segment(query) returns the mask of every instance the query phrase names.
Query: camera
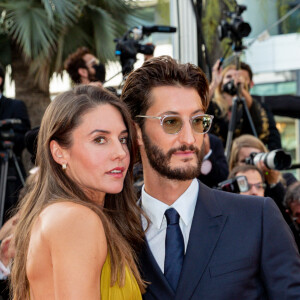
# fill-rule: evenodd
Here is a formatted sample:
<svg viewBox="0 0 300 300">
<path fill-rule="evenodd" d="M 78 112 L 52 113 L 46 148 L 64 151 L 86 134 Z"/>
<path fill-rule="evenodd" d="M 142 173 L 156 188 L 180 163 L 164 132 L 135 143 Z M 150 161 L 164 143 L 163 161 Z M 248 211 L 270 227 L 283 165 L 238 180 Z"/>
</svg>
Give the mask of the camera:
<svg viewBox="0 0 300 300">
<path fill-rule="evenodd" d="M 161 33 L 172 33 L 176 32 L 176 27 L 156 25 L 154 26 L 137 26 L 132 28 L 125 33 L 122 38 L 115 39 L 116 47 L 115 54 L 120 57 L 120 61 L 122 66 L 122 71 L 123 77 L 129 73 L 133 70 L 133 66 L 136 61 L 136 56 L 138 52 L 144 54 L 149 55 L 153 54 L 154 50 L 154 45 L 144 45 L 139 43 L 144 37 L 156 32 Z"/>
<path fill-rule="evenodd" d="M 234 84 L 234 80 L 230 80 L 230 81 L 223 85 L 222 90 L 224 92 L 232 96 L 236 95 L 238 91 L 238 90 L 237 86 Z"/>
<path fill-rule="evenodd" d="M 249 189 L 248 182 L 246 176 L 238 176 L 221 182 L 218 185 L 217 189 L 229 192 L 236 193 L 247 192 Z"/>
<path fill-rule="evenodd" d="M 21 120 L 19 119 L 3 119 L 5 120 L 0 120 L 0 149 L 5 149 L 14 147 L 12 142 L 15 136 L 15 134 L 13 128 L 12 128 L 14 124 L 21 124 Z"/>
<path fill-rule="evenodd" d="M 291 155 L 283 150 L 284 149 L 278 149 L 271 151 L 268 153 L 254 153 L 256 152 L 251 153 L 249 157 L 245 159 L 245 163 L 248 164 L 254 165 L 258 164 L 258 162 L 262 161 L 265 165 L 267 168 L 277 170 L 282 170 L 290 168 L 292 160 Z"/>
<path fill-rule="evenodd" d="M 244 5 L 236 5 L 236 7 L 235 12 L 227 12 L 226 14 L 229 19 L 229 21 L 223 19 L 218 27 L 218 34 L 219 40 L 221 40 L 227 37 L 230 38 L 235 45 L 235 50 L 238 51 L 242 50 L 242 45 L 241 41 L 243 37 L 247 37 L 250 33 L 251 31 L 251 27 L 248 23 L 244 22 L 241 16 L 242 13 L 246 10 L 246 6 Z"/>
</svg>

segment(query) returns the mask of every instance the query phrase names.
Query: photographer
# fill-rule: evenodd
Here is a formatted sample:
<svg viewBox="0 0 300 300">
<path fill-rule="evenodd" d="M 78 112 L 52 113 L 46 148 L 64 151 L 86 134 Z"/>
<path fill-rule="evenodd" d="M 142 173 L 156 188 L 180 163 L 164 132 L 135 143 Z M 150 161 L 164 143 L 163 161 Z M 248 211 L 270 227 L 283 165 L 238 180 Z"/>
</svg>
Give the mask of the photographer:
<svg viewBox="0 0 300 300">
<path fill-rule="evenodd" d="M 250 85 L 245 75 L 243 70 L 237 70 L 235 65 L 228 65 L 224 70 L 220 67 L 220 62 L 218 59 L 213 68 L 212 77 L 212 81 L 210 85 L 210 96 L 212 99 L 206 113 L 214 115 L 214 120 L 211 132 L 221 138 L 225 147 L 229 126 L 229 122 L 231 118 L 231 112 L 233 101 L 238 92 L 238 88 L 240 88 L 240 96 L 245 99 L 245 103 L 248 109 L 256 131 L 258 136 L 264 143 L 268 143 L 270 135 L 268 117 L 266 111 L 258 101 L 252 98 L 249 92 Z M 244 113 L 243 105 L 239 104 L 236 111 L 236 122 L 233 134 L 235 138 L 243 134 L 253 134 L 249 121 Z"/>
<path fill-rule="evenodd" d="M 238 193 L 245 195 L 261 196 L 262 198 L 265 194 L 265 187 L 266 189 L 265 179 L 263 174 L 260 169 L 259 170 L 256 166 L 250 165 L 239 165 L 241 166 L 236 166 L 230 173 L 228 177 L 229 179 L 233 179 L 238 176 L 245 176 L 247 180 L 247 188 L 245 188 L 245 191 L 241 191 Z"/>
<path fill-rule="evenodd" d="M 90 84 L 92 81 L 96 85 L 102 86 L 102 85 L 105 80 L 105 75 L 106 73 L 104 64 L 100 63 L 98 59 L 94 56 L 88 48 L 84 47 L 80 47 L 73 53 L 68 56 L 64 63 L 64 68 L 68 73 L 72 80 L 74 84 Z"/>
<path fill-rule="evenodd" d="M 13 119 L 17 119 L 22 122 L 19 124 L 9 124 L 0 128 L 1 135 L 0 140 L 1 145 L 0 147 L 1 153 L 4 152 L 4 143 L 7 139 L 13 143 L 13 153 L 16 155 L 17 161 L 20 167 L 24 177 L 25 177 L 25 171 L 22 163 L 21 156 L 25 146 L 24 135 L 30 128 L 30 123 L 26 107 L 24 102 L 19 100 L 6 98 L 3 94 L 3 90 L 5 77 L 4 67 L 0 66 L 0 120 Z M 4 212 L 4 218 L 3 223 L 8 217 L 8 212 L 14 205 L 17 202 L 19 189 L 22 187 L 22 183 L 18 175 L 14 162 L 10 159 L 9 161 L 7 179 L 3 178 L 2 180 L 6 180 L 6 188 Z M 5 136 L 9 133 L 9 137 Z M 0 162 L 4 162 L 2 158 Z"/>
<path fill-rule="evenodd" d="M 290 219 L 288 223 L 295 237 L 295 239 L 300 253 L 300 183 L 299 181 L 294 183 L 287 188 L 286 194 L 284 200 L 284 204 L 290 217 Z"/>
<path fill-rule="evenodd" d="M 259 102 L 262 106 L 263 108 L 266 112 L 268 120 L 268 126 L 269 134 L 265 140 L 264 140 L 269 150 L 273 150 L 277 149 L 282 148 L 280 134 L 276 126 L 276 122 L 273 114 L 269 107 L 266 103 Z M 245 79 L 245 80 L 250 92 L 250 89 L 254 86 L 253 77 L 253 73 L 251 67 L 247 64 L 241 61 L 240 65 L 240 69 L 239 71 Z M 250 95 L 253 98 L 257 101 L 259 101 L 258 98 L 254 98 L 255 96 Z"/>
<path fill-rule="evenodd" d="M 256 166 L 261 170 L 265 177 L 266 183 L 267 185 L 265 193 L 266 196 L 273 198 L 280 210 L 285 216 L 285 210 L 283 206 L 283 201 L 285 194 L 285 187 L 296 181 L 296 178 L 292 174 L 288 173 L 281 174 L 278 170 L 268 168 L 263 161 L 259 161 Z M 235 166 L 240 165 L 244 165 L 247 158 L 249 158 L 251 153 L 267 153 L 268 151 L 262 142 L 257 138 L 251 135 L 242 135 L 234 140 L 232 146 L 230 159 L 229 164 L 229 170 L 231 171 Z"/>
</svg>

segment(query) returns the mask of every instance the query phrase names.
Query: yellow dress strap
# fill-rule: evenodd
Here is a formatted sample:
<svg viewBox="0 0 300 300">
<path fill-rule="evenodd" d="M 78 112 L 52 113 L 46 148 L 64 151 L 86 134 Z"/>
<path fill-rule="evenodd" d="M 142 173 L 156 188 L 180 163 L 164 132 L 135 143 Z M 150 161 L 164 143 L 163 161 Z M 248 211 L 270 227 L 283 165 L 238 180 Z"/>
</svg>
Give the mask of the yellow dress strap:
<svg viewBox="0 0 300 300">
<path fill-rule="evenodd" d="M 126 267 L 125 272 L 125 285 L 122 287 L 120 287 L 117 282 L 113 287 L 110 283 L 111 273 L 111 266 L 109 256 L 108 254 L 102 269 L 100 284 L 101 294 L 101 300 L 142 300 L 141 292 L 135 278 L 132 273 L 128 267 Z"/>
</svg>

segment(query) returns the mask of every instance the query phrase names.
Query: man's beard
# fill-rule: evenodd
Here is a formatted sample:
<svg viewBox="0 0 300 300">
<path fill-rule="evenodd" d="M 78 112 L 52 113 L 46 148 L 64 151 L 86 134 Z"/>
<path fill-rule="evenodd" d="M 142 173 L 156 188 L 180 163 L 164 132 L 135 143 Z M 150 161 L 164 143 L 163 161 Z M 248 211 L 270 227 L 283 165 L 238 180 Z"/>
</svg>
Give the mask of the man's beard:
<svg viewBox="0 0 300 300">
<path fill-rule="evenodd" d="M 92 74 L 89 70 L 88 73 L 88 80 L 91 82 L 95 82 L 100 81 L 96 78 L 95 74 Z"/>
<path fill-rule="evenodd" d="M 144 146 L 149 162 L 153 169 L 157 171 L 161 175 L 169 179 L 178 180 L 182 181 L 189 180 L 196 178 L 201 174 L 201 166 L 204 155 L 204 143 L 202 144 L 201 149 L 191 146 L 182 145 L 181 147 L 177 148 L 172 148 L 165 154 L 157 145 L 153 144 L 149 137 L 145 133 L 142 129 L 142 135 Z M 180 168 L 181 167 L 171 168 L 170 165 L 170 161 L 173 154 L 178 151 L 194 151 L 196 155 L 197 159 L 197 166 L 192 166 Z"/>
</svg>

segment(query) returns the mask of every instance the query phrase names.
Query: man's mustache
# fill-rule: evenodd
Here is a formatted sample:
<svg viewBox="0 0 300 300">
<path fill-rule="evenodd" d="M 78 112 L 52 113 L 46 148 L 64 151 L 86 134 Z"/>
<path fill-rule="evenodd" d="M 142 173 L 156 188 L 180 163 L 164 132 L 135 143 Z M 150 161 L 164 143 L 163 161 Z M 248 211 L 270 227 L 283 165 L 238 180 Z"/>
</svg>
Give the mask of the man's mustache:
<svg viewBox="0 0 300 300">
<path fill-rule="evenodd" d="M 178 151 L 194 151 L 196 153 L 197 157 L 200 151 L 200 149 L 192 145 L 188 146 L 187 145 L 183 145 L 177 148 L 173 148 L 168 151 L 167 156 L 169 160 L 173 154 Z"/>
</svg>

